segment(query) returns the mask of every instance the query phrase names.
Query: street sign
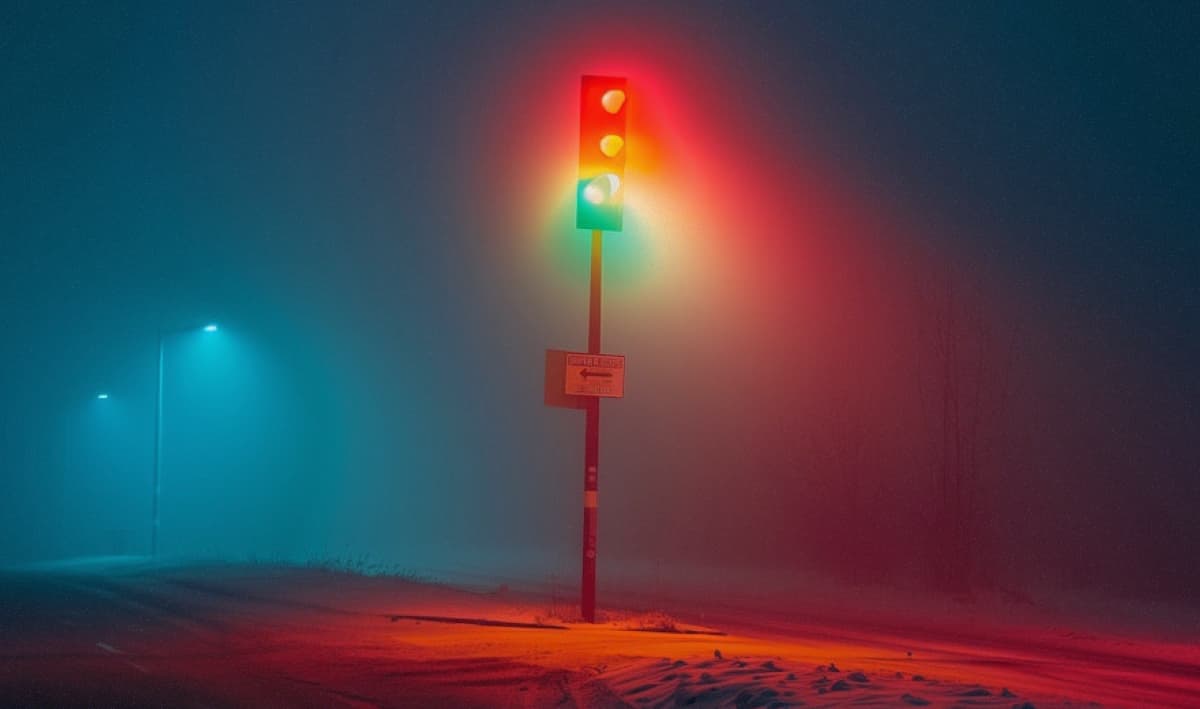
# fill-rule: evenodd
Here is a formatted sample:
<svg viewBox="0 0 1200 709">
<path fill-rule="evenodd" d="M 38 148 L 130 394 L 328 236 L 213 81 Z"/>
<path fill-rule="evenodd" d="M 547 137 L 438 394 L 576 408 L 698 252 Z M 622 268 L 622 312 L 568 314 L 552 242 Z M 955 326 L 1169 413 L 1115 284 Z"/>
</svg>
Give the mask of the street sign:
<svg viewBox="0 0 1200 709">
<path fill-rule="evenodd" d="M 544 403 L 548 406 L 582 410 L 587 408 L 589 399 L 579 396 L 567 395 L 564 390 L 564 383 L 566 376 L 566 358 L 569 353 L 563 350 L 547 349 L 545 353 L 544 388 Z"/>
<path fill-rule="evenodd" d="M 567 352 L 566 359 L 564 393 L 569 395 L 616 398 L 624 398 L 625 360 L 624 355 L 616 355 L 573 353 Z"/>
</svg>

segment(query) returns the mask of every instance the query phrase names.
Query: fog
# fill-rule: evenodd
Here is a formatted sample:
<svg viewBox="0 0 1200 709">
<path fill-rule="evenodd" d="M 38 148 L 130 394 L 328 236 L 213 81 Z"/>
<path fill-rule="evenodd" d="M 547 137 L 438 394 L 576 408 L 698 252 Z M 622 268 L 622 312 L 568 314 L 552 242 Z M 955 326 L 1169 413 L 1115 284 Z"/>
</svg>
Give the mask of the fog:
<svg viewBox="0 0 1200 709">
<path fill-rule="evenodd" d="M 1196 13 L 1188 7 L 782 4 L 593 5 L 393 4 L 131 4 L 73 7 L 21 2 L 0 11 L 1 140 L 0 377 L 6 402 L 0 434 L 0 561 L 149 553 L 158 336 L 164 335 L 160 553 L 167 558 L 303 561 L 418 574 L 445 569 L 572 582 L 579 571 L 583 413 L 543 405 L 543 349 L 586 346 L 588 234 L 573 228 L 579 74 L 613 72 L 631 81 L 627 229 L 605 236 L 604 351 L 628 356 L 627 397 L 601 406 L 600 573 L 767 583 L 782 573 L 862 584 L 943 589 L 1077 590 L 1194 602 L 1200 549 L 1197 403 L 1200 399 L 1200 215 Z"/>
</svg>

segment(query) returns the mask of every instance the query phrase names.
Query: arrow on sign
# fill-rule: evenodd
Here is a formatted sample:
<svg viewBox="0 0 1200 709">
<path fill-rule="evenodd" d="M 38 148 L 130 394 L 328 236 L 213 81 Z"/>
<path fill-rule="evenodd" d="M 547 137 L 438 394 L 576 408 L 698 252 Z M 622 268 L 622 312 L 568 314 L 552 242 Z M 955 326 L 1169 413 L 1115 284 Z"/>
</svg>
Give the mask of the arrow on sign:
<svg viewBox="0 0 1200 709">
<path fill-rule="evenodd" d="M 595 377 L 610 378 L 614 375 L 610 372 L 591 372 L 587 369 L 581 370 L 581 374 L 585 379 L 589 377 Z"/>
</svg>

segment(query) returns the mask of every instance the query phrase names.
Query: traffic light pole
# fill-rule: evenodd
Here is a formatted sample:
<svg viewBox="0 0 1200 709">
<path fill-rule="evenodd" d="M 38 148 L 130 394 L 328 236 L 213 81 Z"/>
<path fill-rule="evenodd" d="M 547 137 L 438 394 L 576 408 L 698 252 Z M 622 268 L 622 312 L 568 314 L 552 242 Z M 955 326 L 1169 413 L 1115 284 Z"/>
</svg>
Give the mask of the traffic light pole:
<svg viewBox="0 0 1200 709">
<path fill-rule="evenodd" d="M 587 398 L 585 413 L 585 460 L 582 562 L 581 606 L 584 622 L 595 623 L 597 534 L 599 430 L 600 397 L 592 396 Z M 593 229 L 591 244 L 591 264 L 589 309 L 588 354 L 600 354 L 601 348 L 602 231 Z"/>
</svg>

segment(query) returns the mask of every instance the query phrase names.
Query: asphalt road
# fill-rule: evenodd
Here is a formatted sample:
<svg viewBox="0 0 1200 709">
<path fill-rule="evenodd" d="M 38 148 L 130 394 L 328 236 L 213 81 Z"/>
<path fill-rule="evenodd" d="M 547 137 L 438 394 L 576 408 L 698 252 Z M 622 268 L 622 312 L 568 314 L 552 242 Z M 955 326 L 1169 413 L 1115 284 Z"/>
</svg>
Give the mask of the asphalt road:
<svg viewBox="0 0 1200 709">
<path fill-rule="evenodd" d="M 0 707 L 464 707 L 594 705 L 569 687 L 573 680 L 592 679 L 589 672 L 569 671 L 520 658 L 530 645 L 510 642 L 514 630 L 536 636 L 565 630 L 504 619 L 506 605 L 493 596 L 404 581 L 288 568 L 222 566 L 162 568 L 139 565 L 111 569 L 0 571 Z M 447 628 L 462 629 L 448 650 L 438 650 L 425 642 Z M 476 652 L 479 644 L 496 646 L 494 651 Z"/>
<path fill-rule="evenodd" d="M 269 635 L 258 640 L 236 629 L 231 619 L 237 608 L 214 612 L 219 605 L 150 579 L 109 578 L 98 574 L 42 573 L 3 573 L 0 579 L 0 705 L 12 707 L 158 706 L 169 707 L 284 706 L 322 706 L 328 704 L 280 675 L 256 670 L 252 658 L 272 651 Z"/>
</svg>

